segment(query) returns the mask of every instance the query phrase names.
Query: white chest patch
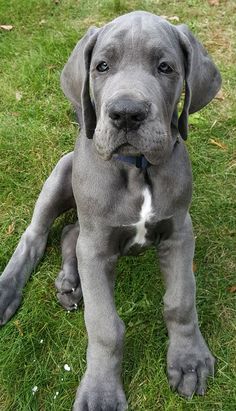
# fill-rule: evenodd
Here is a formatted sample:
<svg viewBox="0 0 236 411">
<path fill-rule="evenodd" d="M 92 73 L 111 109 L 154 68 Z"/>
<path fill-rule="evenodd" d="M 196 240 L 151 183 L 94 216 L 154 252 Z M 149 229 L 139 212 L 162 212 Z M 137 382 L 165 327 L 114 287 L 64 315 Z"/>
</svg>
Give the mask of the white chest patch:
<svg viewBox="0 0 236 411">
<path fill-rule="evenodd" d="M 136 244 L 144 245 L 146 241 L 146 238 L 145 238 L 147 230 L 145 226 L 145 223 L 149 221 L 151 218 L 153 214 L 152 207 L 152 200 L 150 190 L 146 187 L 142 192 L 144 199 L 141 210 L 140 215 L 140 220 L 136 223 L 132 225 L 136 227 L 136 234 L 131 245 Z"/>
</svg>

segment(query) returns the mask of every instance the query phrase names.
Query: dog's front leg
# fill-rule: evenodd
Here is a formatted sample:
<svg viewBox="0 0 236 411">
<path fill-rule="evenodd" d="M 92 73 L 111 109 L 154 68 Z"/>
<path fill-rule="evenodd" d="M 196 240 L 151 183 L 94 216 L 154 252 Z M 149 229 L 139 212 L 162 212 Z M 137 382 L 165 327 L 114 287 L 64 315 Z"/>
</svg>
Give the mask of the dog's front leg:
<svg viewBox="0 0 236 411">
<path fill-rule="evenodd" d="M 0 326 L 5 324 L 12 316 L 19 306 L 22 296 L 22 291 L 32 271 L 41 259 L 45 249 L 50 228 L 56 217 L 65 211 L 75 206 L 74 196 L 73 196 L 71 180 L 73 152 L 71 152 L 62 157 L 46 181 L 37 200 L 30 225 L 26 229 L 21 238 L 15 251 L 0 278 Z"/>
<path fill-rule="evenodd" d="M 121 380 L 121 367 L 123 346 L 124 326 L 116 311 L 114 301 L 114 289 L 115 275 L 114 270 L 117 257 L 113 252 L 109 251 L 109 245 L 105 245 L 104 237 L 89 233 L 85 233 L 82 228 L 77 243 L 77 257 L 85 308 L 85 321 L 88 334 L 87 363 L 87 370 L 78 389 L 73 411 L 92 411 L 96 410 L 113 411 L 117 410 L 122 411 L 126 409 L 126 401 Z"/>
<path fill-rule="evenodd" d="M 194 240 L 190 215 L 187 215 L 183 228 L 179 231 L 174 233 L 169 237 L 161 242 L 159 248 L 159 253 L 161 269 L 163 273 L 166 287 L 166 293 L 164 297 L 164 315 L 168 329 L 169 339 L 169 345 L 167 357 L 167 367 L 169 382 L 172 389 L 176 389 L 182 395 L 190 397 L 195 393 L 203 395 L 206 388 L 206 380 L 209 374 L 213 374 L 215 361 L 208 348 L 203 338 L 199 329 L 195 301 L 195 280 L 192 269 L 194 250 Z"/>
</svg>

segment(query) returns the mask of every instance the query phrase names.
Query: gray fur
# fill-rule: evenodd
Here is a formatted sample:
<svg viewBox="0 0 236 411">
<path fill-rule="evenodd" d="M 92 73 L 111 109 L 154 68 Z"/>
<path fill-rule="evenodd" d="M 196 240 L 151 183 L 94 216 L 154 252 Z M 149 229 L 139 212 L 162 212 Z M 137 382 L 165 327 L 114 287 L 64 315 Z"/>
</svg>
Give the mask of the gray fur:
<svg viewBox="0 0 236 411">
<path fill-rule="evenodd" d="M 170 386 L 182 395 L 189 397 L 196 393 L 201 395 L 205 393 L 207 376 L 214 372 L 214 360 L 199 330 L 195 302 L 195 283 L 192 267 L 194 248 L 194 239 L 189 211 L 192 189 L 192 174 L 187 152 L 183 141 L 187 136 L 188 114 L 199 110 L 211 100 L 220 88 L 220 74 L 202 46 L 185 26 L 173 26 L 161 18 L 146 12 L 134 12 L 118 18 L 100 29 L 92 28 L 77 44 L 62 73 L 61 82 L 64 92 L 76 109 L 81 127 L 80 138 L 76 141 L 75 151 L 62 158 L 45 184 L 36 205 L 32 221 L 23 235 L 15 252 L 0 279 L 0 323 L 4 324 L 14 314 L 21 300 L 21 292 L 31 272 L 43 254 L 50 226 L 58 215 L 76 204 L 80 223 L 65 228 L 62 240 L 63 265 L 56 282 L 59 302 L 68 310 L 76 308 L 83 294 L 85 309 L 85 321 L 88 334 L 87 369 L 77 392 L 73 411 L 100 410 L 106 411 L 125 410 L 127 405 L 121 379 L 121 369 L 124 329 L 124 324 L 117 314 L 114 302 L 115 266 L 118 257 L 129 252 L 139 252 L 142 246 L 133 243 L 143 201 L 143 191 L 147 186 L 151 194 L 153 212 L 146 226 L 145 247 L 153 243 L 157 248 L 166 287 L 164 299 L 164 314 L 170 340 L 167 357 L 167 369 Z M 148 108 L 146 116 L 135 130 L 116 127 L 109 115 L 111 106 L 128 99 Z M 124 155 L 145 155 L 151 166 L 144 170 L 117 159 L 117 153 Z M 160 73 L 157 68 L 163 61 L 168 62 L 175 71 L 170 74 Z M 185 83 L 185 99 L 182 113 L 178 121 L 178 103 Z M 103 60 L 107 61 L 110 69 L 104 73 L 98 72 L 96 66 Z M 127 103 L 124 110 L 127 116 Z"/>
</svg>

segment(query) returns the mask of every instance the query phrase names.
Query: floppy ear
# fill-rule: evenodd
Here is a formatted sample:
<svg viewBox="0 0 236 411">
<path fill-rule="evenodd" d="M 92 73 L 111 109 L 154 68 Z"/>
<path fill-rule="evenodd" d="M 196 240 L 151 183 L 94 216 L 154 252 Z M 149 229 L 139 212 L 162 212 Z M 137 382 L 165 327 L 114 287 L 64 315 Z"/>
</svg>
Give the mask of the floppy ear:
<svg viewBox="0 0 236 411">
<path fill-rule="evenodd" d="M 99 29 L 95 27 L 91 27 L 82 39 L 77 44 L 72 53 L 61 74 L 61 86 L 64 93 L 71 102 L 76 110 L 81 128 L 84 128 L 88 138 L 92 138 L 93 136 L 96 125 L 96 114 L 90 97 L 89 86 L 89 71 L 92 52 L 98 36 Z"/>
<path fill-rule="evenodd" d="M 175 27 L 177 28 L 181 46 L 183 50 L 185 59 L 185 97 L 183 109 L 178 122 L 178 127 L 182 138 L 186 140 L 188 132 L 188 115 L 200 110 L 212 100 L 220 89 L 221 83 L 221 75 L 213 62 L 203 47 L 190 31 L 186 25 L 180 25 Z"/>
</svg>

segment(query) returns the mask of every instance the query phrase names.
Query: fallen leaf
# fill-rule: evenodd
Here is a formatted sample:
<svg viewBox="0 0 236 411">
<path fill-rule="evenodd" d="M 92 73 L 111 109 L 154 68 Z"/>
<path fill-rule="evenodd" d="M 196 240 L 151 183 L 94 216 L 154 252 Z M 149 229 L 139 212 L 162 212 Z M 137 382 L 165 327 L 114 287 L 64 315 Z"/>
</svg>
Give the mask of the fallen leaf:
<svg viewBox="0 0 236 411">
<path fill-rule="evenodd" d="M 22 327 L 19 320 L 15 320 L 14 323 L 16 327 L 19 332 L 20 336 L 23 336 L 24 334 L 22 328 Z"/>
<path fill-rule="evenodd" d="M 235 293 L 236 291 L 236 285 L 232 286 L 227 290 L 231 293 Z"/>
<path fill-rule="evenodd" d="M 169 19 L 167 20 L 174 21 L 179 21 L 180 20 L 178 16 L 172 16 L 167 18 Z"/>
<path fill-rule="evenodd" d="M 0 28 L 6 31 L 11 31 L 13 28 L 13 26 L 11 25 L 0 25 Z"/>
<path fill-rule="evenodd" d="M 20 101 L 21 100 L 23 96 L 21 92 L 17 91 L 16 90 L 15 96 L 17 101 Z"/>
<path fill-rule="evenodd" d="M 7 234 L 10 235 L 14 232 L 15 228 L 15 223 L 14 222 L 9 225 L 7 230 Z"/>
<path fill-rule="evenodd" d="M 11 112 L 10 114 L 13 116 L 17 117 L 21 114 L 18 112 Z"/>
<path fill-rule="evenodd" d="M 221 142 L 217 141 L 213 139 L 210 139 L 209 141 L 211 144 L 216 146 L 224 150 L 227 149 L 227 145 Z"/>
<path fill-rule="evenodd" d="M 193 262 L 192 268 L 194 273 L 197 271 L 197 267 L 195 262 Z"/>
<path fill-rule="evenodd" d="M 175 21 L 179 21 L 180 20 L 178 16 L 172 16 L 168 17 L 170 16 L 161 15 L 160 17 L 161 17 L 166 20 Z"/>
<path fill-rule="evenodd" d="M 43 19 L 39 22 L 39 25 L 42 25 L 46 23 L 46 21 L 47 20 Z"/>
<path fill-rule="evenodd" d="M 208 0 L 209 5 L 214 6 L 219 6 L 220 2 L 219 0 Z"/>
<path fill-rule="evenodd" d="M 217 99 L 223 101 L 225 98 L 223 94 L 223 92 L 221 88 L 217 94 L 216 93 L 215 99 Z"/>
</svg>

